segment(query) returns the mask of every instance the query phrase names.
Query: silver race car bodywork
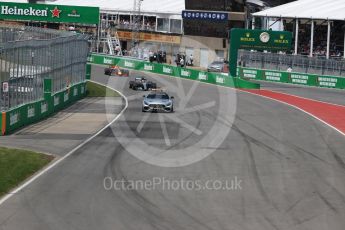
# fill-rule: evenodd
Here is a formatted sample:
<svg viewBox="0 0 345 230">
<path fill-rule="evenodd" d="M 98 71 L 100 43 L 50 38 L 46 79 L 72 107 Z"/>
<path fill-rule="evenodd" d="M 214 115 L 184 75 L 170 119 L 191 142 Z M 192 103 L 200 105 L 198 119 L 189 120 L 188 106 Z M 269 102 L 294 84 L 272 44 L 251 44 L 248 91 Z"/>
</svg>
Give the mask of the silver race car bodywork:
<svg viewBox="0 0 345 230">
<path fill-rule="evenodd" d="M 166 93 L 162 92 L 152 92 L 144 97 L 142 105 L 142 112 L 156 112 L 160 111 L 165 112 L 173 112 L 174 110 L 173 105 L 173 101 L 174 97 L 168 97 L 170 96 Z"/>
<path fill-rule="evenodd" d="M 129 84 L 129 88 L 133 89 L 134 90 L 142 90 L 146 91 L 156 89 L 157 87 L 156 83 L 152 82 L 153 81 L 148 81 L 146 78 L 142 77 L 136 77 L 135 79 L 130 81 Z"/>
</svg>

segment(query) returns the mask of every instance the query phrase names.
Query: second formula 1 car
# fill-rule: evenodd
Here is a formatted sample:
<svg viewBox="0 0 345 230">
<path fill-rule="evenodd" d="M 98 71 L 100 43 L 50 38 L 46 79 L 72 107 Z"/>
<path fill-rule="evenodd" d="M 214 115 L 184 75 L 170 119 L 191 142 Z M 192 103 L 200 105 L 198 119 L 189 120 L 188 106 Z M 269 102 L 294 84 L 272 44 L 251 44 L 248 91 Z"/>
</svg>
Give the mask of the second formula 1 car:
<svg viewBox="0 0 345 230">
<path fill-rule="evenodd" d="M 148 81 L 146 78 L 142 77 L 136 77 L 135 79 L 130 81 L 129 84 L 129 88 L 133 89 L 134 90 L 142 90 L 146 91 L 155 89 L 157 88 L 157 84 L 151 81 Z"/>
<path fill-rule="evenodd" d="M 109 66 L 109 67 L 104 69 L 104 73 L 105 75 L 114 76 L 121 76 L 128 77 L 129 75 L 129 70 L 120 68 L 121 67 L 114 65 L 116 66 Z"/>
</svg>

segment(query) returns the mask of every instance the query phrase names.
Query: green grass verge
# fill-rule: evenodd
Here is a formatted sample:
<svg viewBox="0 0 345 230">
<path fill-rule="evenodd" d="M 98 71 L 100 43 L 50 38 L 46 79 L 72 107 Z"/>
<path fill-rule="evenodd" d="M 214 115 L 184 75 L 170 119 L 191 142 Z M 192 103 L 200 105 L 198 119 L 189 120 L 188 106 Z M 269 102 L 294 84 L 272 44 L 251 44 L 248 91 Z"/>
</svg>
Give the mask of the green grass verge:
<svg viewBox="0 0 345 230">
<path fill-rule="evenodd" d="M 26 179 L 52 161 L 53 157 L 43 154 L 25 150 L 13 149 L 6 148 L 0 147 L 0 197 L 7 193 L 12 189 L 17 186 Z"/>
<path fill-rule="evenodd" d="M 87 96 L 90 97 L 118 97 L 120 96 L 117 92 L 110 89 L 106 87 L 93 82 L 87 82 L 86 86 L 87 88 Z"/>
</svg>

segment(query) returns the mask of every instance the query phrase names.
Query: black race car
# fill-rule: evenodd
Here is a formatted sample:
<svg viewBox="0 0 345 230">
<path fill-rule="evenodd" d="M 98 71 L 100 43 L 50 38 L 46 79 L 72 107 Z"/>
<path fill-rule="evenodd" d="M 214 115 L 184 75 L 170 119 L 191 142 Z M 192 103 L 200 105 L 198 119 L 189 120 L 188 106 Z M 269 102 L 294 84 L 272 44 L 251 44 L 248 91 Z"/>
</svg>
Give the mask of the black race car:
<svg viewBox="0 0 345 230">
<path fill-rule="evenodd" d="M 148 81 L 146 78 L 142 77 L 136 77 L 135 79 L 130 81 L 129 84 L 129 88 L 133 89 L 134 90 L 143 90 L 145 91 L 150 90 L 158 88 L 157 87 L 156 83 L 152 82 L 153 81 Z"/>
<path fill-rule="evenodd" d="M 111 66 L 109 67 L 104 69 L 104 74 L 107 75 L 111 76 L 112 75 L 117 76 L 121 76 L 128 77 L 129 75 L 129 70 L 123 69 L 119 68 L 121 67 L 115 66 Z"/>
</svg>

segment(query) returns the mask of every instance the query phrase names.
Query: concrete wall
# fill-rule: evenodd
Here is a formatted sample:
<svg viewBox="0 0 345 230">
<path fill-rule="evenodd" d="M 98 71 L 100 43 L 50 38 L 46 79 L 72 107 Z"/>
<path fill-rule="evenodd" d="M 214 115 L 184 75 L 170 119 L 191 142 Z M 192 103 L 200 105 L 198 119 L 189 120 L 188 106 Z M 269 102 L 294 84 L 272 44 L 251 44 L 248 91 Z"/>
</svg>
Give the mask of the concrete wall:
<svg viewBox="0 0 345 230">
<path fill-rule="evenodd" d="M 185 52 L 186 48 L 191 47 L 189 48 L 194 48 L 194 65 L 199 67 L 200 63 L 200 50 L 203 49 L 208 49 L 208 63 L 210 63 L 217 59 L 216 51 L 223 51 L 224 53 L 222 58 L 227 59 L 229 46 L 227 38 L 226 40 L 225 38 L 225 49 L 223 46 L 223 41 L 224 39 L 220 38 L 207 37 L 191 36 L 183 36 L 181 41 L 180 50 L 181 52 Z"/>
</svg>

